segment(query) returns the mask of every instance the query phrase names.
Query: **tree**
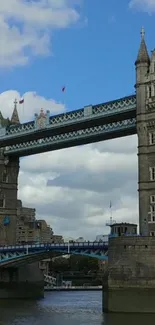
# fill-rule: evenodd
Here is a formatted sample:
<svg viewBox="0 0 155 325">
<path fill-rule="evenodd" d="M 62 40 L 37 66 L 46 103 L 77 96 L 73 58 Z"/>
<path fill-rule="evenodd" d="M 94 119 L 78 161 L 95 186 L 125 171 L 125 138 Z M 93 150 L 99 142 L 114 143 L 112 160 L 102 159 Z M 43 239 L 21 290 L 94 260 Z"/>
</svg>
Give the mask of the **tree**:
<svg viewBox="0 0 155 325">
<path fill-rule="evenodd" d="M 71 255 L 70 258 L 66 259 L 62 257 L 58 258 L 53 261 L 50 262 L 49 268 L 50 272 L 64 272 L 68 271 L 73 272 L 80 272 L 84 274 L 86 274 L 89 272 L 97 272 L 99 268 L 98 265 L 98 259 L 85 256 L 75 255 Z"/>
</svg>

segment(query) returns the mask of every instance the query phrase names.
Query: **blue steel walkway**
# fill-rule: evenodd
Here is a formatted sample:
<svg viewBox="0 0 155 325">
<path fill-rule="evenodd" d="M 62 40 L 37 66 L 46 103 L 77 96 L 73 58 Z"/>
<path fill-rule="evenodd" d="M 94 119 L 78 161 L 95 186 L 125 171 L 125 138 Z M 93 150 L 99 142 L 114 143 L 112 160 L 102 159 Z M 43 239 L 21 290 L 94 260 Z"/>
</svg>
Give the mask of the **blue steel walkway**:
<svg viewBox="0 0 155 325">
<path fill-rule="evenodd" d="M 42 260 L 46 258 L 52 257 L 52 252 L 56 252 L 64 254 L 73 254 L 94 257 L 103 260 L 108 260 L 108 242 L 81 242 L 79 243 L 67 243 L 55 244 L 47 243 L 19 245 L 4 246 L 0 246 L 0 266 L 2 267 L 17 266 Z"/>
</svg>

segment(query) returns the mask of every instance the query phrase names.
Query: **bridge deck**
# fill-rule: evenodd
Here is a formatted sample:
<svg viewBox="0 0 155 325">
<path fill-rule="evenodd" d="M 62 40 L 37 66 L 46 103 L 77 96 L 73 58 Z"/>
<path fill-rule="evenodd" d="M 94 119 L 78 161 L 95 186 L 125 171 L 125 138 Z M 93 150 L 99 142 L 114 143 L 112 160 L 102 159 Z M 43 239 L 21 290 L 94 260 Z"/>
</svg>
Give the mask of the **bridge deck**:
<svg viewBox="0 0 155 325">
<path fill-rule="evenodd" d="M 108 242 L 103 243 L 99 242 L 86 242 L 82 243 L 73 243 L 67 244 L 69 243 L 55 244 L 42 244 L 22 245 L 4 246 L 0 246 L 0 267 L 10 267 L 14 266 L 18 267 L 27 263 L 31 264 L 35 261 L 39 261 L 52 256 L 52 252 L 59 252 L 63 254 L 71 254 L 82 255 L 99 258 L 100 259 L 107 259 L 108 246 Z"/>
<path fill-rule="evenodd" d="M 33 251 L 37 251 L 42 250 L 40 251 L 47 250 L 52 250 L 54 251 L 56 249 L 62 249 L 67 250 L 65 249 L 69 247 L 70 249 L 79 248 L 79 249 L 84 248 L 84 249 L 91 248 L 97 248 L 108 247 L 108 242 L 82 242 L 76 243 L 76 242 L 74 243 L 50 243 L 32 244 L 18 245 L 0 246 L 0 252 L 19 252 L 27 249 L 31 252 Z"/>
<path fill-rule="evenodd" d="M 48 137 L 36 140 L 30 141 L 24 143 L 16 144 L 6 147 L 4 153 L 5 155 L 9 155 L 20 156 L 20 157 L 25 156 L 51 151 L 62 149 L 70 147 L 92 143 L 103 141 L 115 138 L 127 136 L 131 135 L 136 134 L 136 118 L 129 118 L 124 120 L 107 124 L 105 124 L 80 130 L 74 131 L 68 133 L 64 133 L 53 136 L 53 135 Z"/>
<path fill-rule="evenodd" d="M 26 156 L 39 153 L 61 149 L 81 145 L 92 143 L 125 136 L 131 135 L 136 133 L 136 95 L 131 95 L 120 99 L 96 105 L 90 105 L 78 110 L 68 112 L 50 117 L 49 110 L 45 115 L 42 111 L 39 115 L 35 114 L 35 120 L 27 123 L 9 126 L 0 128 L 0 148 L 4 147 L 5 155 Z"/>
</svg>

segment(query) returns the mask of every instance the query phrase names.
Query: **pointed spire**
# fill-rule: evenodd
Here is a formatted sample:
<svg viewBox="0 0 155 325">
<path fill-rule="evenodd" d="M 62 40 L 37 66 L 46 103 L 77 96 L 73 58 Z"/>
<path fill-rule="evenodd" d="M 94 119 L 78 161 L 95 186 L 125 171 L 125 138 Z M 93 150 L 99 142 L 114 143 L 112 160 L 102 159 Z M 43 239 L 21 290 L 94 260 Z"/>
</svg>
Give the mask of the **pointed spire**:
<svg viewBox="0 0 155 325">
<path fill-rule="evenodd" d="M 17 109 L 17 101 L 15 98 L 14 104 L 14 108 L 13 113 L 11 119 L 11 124 L 19 124 L 20 122 Z"/>
<path fill-rule="evenodd" d="M 3 116 L 0 110 L 0 120 L 3 120 Z"/>
<path fill-rule="evenodd" d="M 144 39 L 145 37 L 145 32 L 144 27 L 142 27 L 141 32 L 141 39 Z"/>
<path fill-rule="evenodd" d="M 149 65 L 150 60 L 149 53 L 148 55 L 147 47 L 145 41 L 145 31 L 143 27 L 142 26 L 141 33 L 141 42 L 138 54 L 137 59 L 135 63 L 136 65 L 140 63 L 148 63 Z"/>
<path fill-rule="evenodd" d="M 2 127 L 3 117 L 1 111 L 0 112 L 0 127 Z"/>
</svg>

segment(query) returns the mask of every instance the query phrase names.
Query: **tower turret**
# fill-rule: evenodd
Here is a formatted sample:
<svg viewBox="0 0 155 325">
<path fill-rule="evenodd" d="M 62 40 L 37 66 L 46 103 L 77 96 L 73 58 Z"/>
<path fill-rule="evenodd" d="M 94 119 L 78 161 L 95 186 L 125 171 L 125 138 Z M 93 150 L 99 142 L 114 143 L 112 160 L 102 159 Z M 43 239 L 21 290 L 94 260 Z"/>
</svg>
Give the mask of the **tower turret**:
<svg viewBox="0 0 155 325">
<path fill-rule="evenodd" d="M 11 124 L 20 124 L 19 115 L 18 116 L 17 105 L 17 101 L 15 98 L 14 107 L 13 113 L 11 119 Z"/>
<path fill-rule="evenodd" d="M 139 218 L 140 234 L 146 236 L 151 235 L 155 235 L 155 66 L 154 61 L 155 63 L 154 53 L 152 53 L 151 61 L 148 53 L 144 37 L 144 29 L 142 29 L 141 34 L 142 39 L 136 62 L 136 115 L 138 142 L 138 168 L 139 172 L 138 177 L 138 181 L 139 189 L 138 187 L 139 197 Z"/>
<path fill-rule="evenodd" d="M 147 48 L 145 40 L 145 35 L 144 28 L 142 28 L 141 33 L 141 41 L 140 46 L 135 64 L 136 68 L 136 84 L 137 104 L 137 115 L 144 113 L 145 115 L 145 108 L 146 92 L 146 88 L 147 78 L 149 70 L 150 63 L 150 59 Z"/>
<path fill-rule="evenodd" d="M 143 27 L 141 30 L 141 42 L 137 58 L 135 64 L 137 65 L 146 63 L 144 64 L 149 65 L 150 61 L 150 58 L 148 53 L 147 48 L 145 41 L 145 32 Z"/>
</svg>

